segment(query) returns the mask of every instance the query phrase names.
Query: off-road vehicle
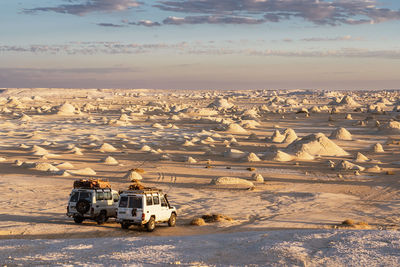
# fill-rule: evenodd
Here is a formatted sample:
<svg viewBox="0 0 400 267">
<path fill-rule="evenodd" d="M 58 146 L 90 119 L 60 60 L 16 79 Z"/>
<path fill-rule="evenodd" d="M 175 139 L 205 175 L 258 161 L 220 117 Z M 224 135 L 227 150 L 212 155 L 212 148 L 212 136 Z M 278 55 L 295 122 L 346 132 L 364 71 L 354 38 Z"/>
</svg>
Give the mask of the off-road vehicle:
<svg viewBox="0 0 400 267">
<path fill-rule="evenodd" d="M 95 220 L 98 224 L 102 224 L 107 221 L 111 217 L 116 217 L 116 214 L 119 197 L 118 192 L 111 189 L 109 183 L 103 180 L 93 179 L 87 180 L 79 180 L 74 182 L 74 188 L 71 192 L 67 209 L 67 216 L 72 217 L 76 223 L 82 223 L 85 219 Z"/>
<path fill-rule="evenodd" d="M 125 191 L 120 194 L 120 198 L 118 206 L 117 223 L 118 221 L 123 229 L 127 229 L 132 225 L 146 226 L 147 231 L 151 231 L 155 230 L 156 223 L 168 223 L 169 227 L 174 227 L 176 224 L 176 218 L 177 214 L 176 209 L 169 204 L 167 197 L 168 196 L 158 189 L 144 189 L 142 190 L 133 190 Z"/>
</svg>

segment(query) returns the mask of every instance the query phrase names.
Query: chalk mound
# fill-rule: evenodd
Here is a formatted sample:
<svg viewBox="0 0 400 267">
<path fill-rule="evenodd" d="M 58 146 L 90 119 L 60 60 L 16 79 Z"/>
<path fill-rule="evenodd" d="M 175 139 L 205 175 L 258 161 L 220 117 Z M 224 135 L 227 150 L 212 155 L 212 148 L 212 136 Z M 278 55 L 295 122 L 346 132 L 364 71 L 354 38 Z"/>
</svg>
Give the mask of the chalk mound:
<svg viewBox="0 0 400 267">
<path fill-rule="evenodd" d="M 285 139 L 284 137 L 283 143 L 285 143 L 289 144 L 293 142 L 298 139 L 298 137 L 296 133 L 293 129 L 289 128 L 287 128 L 284 132 Z"/>
<path fill-rule="evenodd" d="M 99 151 L 104 152 L 114 152 L 118 150 L 113 146 L 112 145 L 107 143 L 103 143 L 98 149 Z"/>
<path fill-rule="evenodd" d="M 354 160 L 355 162 L 360 163 L 366 162 L 370 160 L 369 158 L 362 154 L 363 153 L 358 152 L 355 157 Z"/>
<path fill-rule="evenodd" d="M 352 140 L 352 136 L 350 132 L 346 129 L 342 127 L 341 127 L 339 128 L 338 128 L 332 132 L 329 138 L 331 139 L 344 140 Z"/>
<path fill-rule="evenodd" d="M 376 143 L 373 147 L 373 151 L 377 153 L 381 153 L 385 152 L 382 145 L 380 143 Z"/>
<path fill-rule="evenodd" d="M 248 187 L 254 187 L 254 184 L 250 181 L 244 179 L 233 177 L 217 177 L 219 178 L 215 178 L 209 183 L 212 185 L 240 185 Z"/>
<path fill-rule="evenodd" d="M 263 183 L 264 181 L 264 179 L 262 175 L 260 174 L 255 173 L 253 174 L 252 175 L 252 180 L 256 181 L 257 182 Z"/>
<path fill-rule="evenodd" d="M 92 169 L 88 167 L 87 168 L 75 170 L 68 170 L 69 173 L 75 175 L 96 175 L 96 172 Z"/>
<path fill-rule="evenodd" d="M 187 163 L 192 164 L 197 163 L 197 159 L 196 161 L 193 157 L 189 156 L 186 160 Z"/>
<path fill-rule="evenodd" d="M 23 115 L 19 118 L 19 121 L 26 122 L 30 121 L 33 119 L 31 117 L 25 114 L 21 114 Z"/>
<path fill-rule="evenodd" d="M 294 158 L 293 156 L 284 152 L 280 150 L 277 150 L 274 157 L 273 156 L 272 160 L 280 162 L 287 162 L 293 160 Z"/>
<path fill-rule="evenodd" d="M 141 180 L 144 178 L 139 173 L 132 169 L 127 172 L 127 173 L 123 178 L 127 179 L 128 181 Z"/>
<path fill-rule="evenodd" d="M 45 163 L 41 162 L 43 163 L 36 163 L 32 168 L 32 169 L 40 171 L 51 172 L 55 172 L 59 171 L 59 169 L 51 164 L 49 163 Z"/>
<path fill-rule="evenodd" d="M 56 165 L 57 167 L 57 168 L 65 170 L 69 169 L 73 169 L 75 168 L 74 165 L 68 162 L 64 162 Z"/>
<path fill-rule="evenodd" d="M 217 98 L 219 99 L 214 100 L 214 102 L 213 102 L 206 107 L 209 108 L 217 108 L 228 109 L 234 106 L 233 105 L 233 104 L 229 102 L 228 101 L 228 100 L 221 98 Z"/>
<path fill-rule="evenodd" d="M 246 156 L 246 153 L 242 151 L 235 149 L 228 149 L 228 150 L 224 152 L 224 157 L 236 159 L 242 158 Z"/>
<path fill-rule="evenodd" d="M 271 141 L 275 143 L 279 143 L 283 142 L 284 138 L 285 140 L 285 135 L 281 134 L 278 130 L 275 130 L 273 134 L 270 139 L 271 139 Z"/>
<path fill-rule="evenodd" d="M 365 170 L 368 172 L 378 173 L 382 172 L 382 168 L 377 165 L 372 166 L 374 167 L 370 167 Z"/>
<path fill-rule="evenodd" d="M 338 103 L 338 105 L 348 107 L 357 107 L 362 106 L 354 100 L 351 96 L 347 95 Z"/>
<path fill-rule="evenodd" d="M 57 110 L 57 114 L 60 115 L 74 115 L 76 111 L 74 106 L 67 102 L 65 102 L 65 103 L 58 107 Z"/>
<path fill-rule="evenodd" d="M 195 146 L 196 145 L 192 142 L 188 140 L 186 140 L 182 145 L 182 146 L 187 147 L 191 146 Z"/>
<path fill-rule="evenodd" d="M 110 156 L 108 156 L 102 159 L 101 160 L 100 162 L 110 165 L 117 165 L 118 163 L 118 161 L 114 158 Z"/>
<path fill-rule="evenodd" d="M 32 155 L 41 156 L 47 155 L 50 153 L 47 150 L 39 146 L 35 145 L 34 145 L 31 150 L 32 151 Z"/>
<path fill-rule="evenodd" d="M 380 132 L 382 132 L 386 134 L 400 134 L 400 122 L 396 121 L 390 121 L 384 124 L 379 128 Z"/>
<path fill-rule="evenodd" d="M 148 152 L 152 151 L 152 148 L 151 147 L 147 145 L 143 145 L 140 149 L 140 151 L 144 152 Z"/>
<path fill-rule="evenodd" d="M 226 132 L 234 134 L 248 134 L 248 131 L 246 130 L 238 124 L 234 123 L 230 123 L 232 124 L 229 124 L 227 128 L 225 130 Z"/>
<path fill-rule="evenodd" d="M 315 158 L 314 156 L 309 154 L 308 152 L 304 151 L 300 151 L 295 154 L 297 155 L 295 155 L 297 160 L 305 161 L 314 160 Z"/>
<path fill-rule="evenodd" d="M 337 164 L 335 168 L 339 170 L 353 170 L 364 171 L 365 169 L 364 167 L 357 165 L 345 160 L 342 160 Z"/>
<path fill-rule="evenodd" d="M 246 161 L 249 162 L 258 162 L 262 160 L 255 154 L 256 153 L 251 152 L 246 158 Z"/>
<path fill-rule="evenodd" d="M 67 152 L 72 153 L 76 155 L 83 155 L 82 150 L 81 148 L 75 147 L 73 148 Z"/>
<path fill-rule="evenodd" d="M 319 156 L 345 156 L 349 155 L 348 153 L 328 138 L 322 133 L 316 133 L 318 134 L 313 134 L 306 136 L 299 140 L 294 142 L 287 147 L 287 151 L 290 151 L 296 154 L 300 152 L 306 152 L 313 156 L 321 155 Z"/>
</svg>

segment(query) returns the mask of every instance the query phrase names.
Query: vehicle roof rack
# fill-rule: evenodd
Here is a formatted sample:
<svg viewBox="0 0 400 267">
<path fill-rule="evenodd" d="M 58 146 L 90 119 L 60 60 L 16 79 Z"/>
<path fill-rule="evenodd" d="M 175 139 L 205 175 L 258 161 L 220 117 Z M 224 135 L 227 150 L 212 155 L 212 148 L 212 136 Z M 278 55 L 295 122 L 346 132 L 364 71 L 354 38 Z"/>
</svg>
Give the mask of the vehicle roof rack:
<svg viewBox="0 0 400 267">
<path fill-rule="evenodd" d="M 127 190 L 122 192 L 131 193 L 137 193 L 141 194 L 150 193 L 158 193 L 162 192 L 162 189 L 154 188 L 143 188 L 145 189 L 133 190 Z"/>
<path fill-rule="evenodd" d="M 74 181 L 73 185 L 74 187 L 74 189 L 111 189 L 111 186 L 108 180 L 109 179 L 88 178 L 90 179 L 81 179 Z"/>
</svg>

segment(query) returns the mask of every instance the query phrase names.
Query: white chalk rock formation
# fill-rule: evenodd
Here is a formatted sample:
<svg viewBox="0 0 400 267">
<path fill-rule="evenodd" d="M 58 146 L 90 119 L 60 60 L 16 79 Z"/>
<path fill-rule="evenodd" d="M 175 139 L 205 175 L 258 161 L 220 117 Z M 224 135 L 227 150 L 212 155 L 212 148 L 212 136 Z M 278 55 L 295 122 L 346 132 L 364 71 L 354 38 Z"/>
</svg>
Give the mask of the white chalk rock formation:
<svg viewBox="0 0 400 267">
<path fill-rule="evenodd" d="M 347 152 L 337 145 L 331 140 L 322 133 L 316 133 L 318 134 L 313 134 L 306 136 L 299 140 L 294 142 L 287 147 L 287 151 L 289 151 L 296 154 L 300 152 L 306 152 L 313 156 L 345 156 L 349 155 Z"/>
<path fill-rule="evenodd" d="M 108 156 L 102 159 L 101 160 L 100 162 L 104 163 L 108 165 L 117 165 L 118 163 L 118 161 L 114 158 L 110 156 Z"/>
<path fill-rule="evenodd" d="M 238 124 L 234 123 L 230 123 L 232 124 L 229 124 L 225 131 L 229 133 L 236 134 L 248 134 L 248 131 L 246 130 Z"/>
<path fill-rule="evenodd" d="M 370 159 L 361 153 L 360 152 L 356 152 L 358 153 L 355 155 L 354 161 L 358 163 L 362 163 L 365 162 L 370 161 Z"/>
<path fill-rule="evenodd" d="M 100 149 L 98 150 L 104 153 L 105 152 L 114 152 L 118 150 L 113 146 L 112 145 L 107 143 L 103 143 L 98 149 Z"/>
<path fill-rule="evenodd" d="M 342 160 L 337 164 L 335 168 L 339 170 L 353 170 L 364 171 L 365 169 L 364 167 L 357 165 L 345 160 Z"/>
<path fill-rule="evenodd" d="M 295 154 L 297 160 L 304 161 L 310 161 L 315 159 L 315 157 L 314 156 L 309 154 L 308 152 L 304 151 L 300 151 L 296 153 L 296 156 Z"/>
<path fill-rule="evenodd" d="M 396 121 L 390 121 L 388 122 L 379 127 L 380 132 L 387 134 L 400 134 L 400 122 Z"/>
<path fill-rule="evenodd" d="M 246 156 L 246 153 L 242 151 L 235 149 L 228 149 L 228 150 L 224 152 L 224 157 L 236 159 L 242 158 Z"/>
<path fill-rule="evenodd" d="M 342 127 L 341 127 L 339 128 L 338 128 L 332 132 L 329 138 L 331 139 L 344 140 L 352 140 L 352 136 L 350 132 L 346 129 Z"/>
<path fill-rule="evenodd" d="M 383 153 L 384 151 L 383 147 L 380 143 L 376 143 L 373 147 L 373 151 L 377 153 Z"/>
<path fill-rule="evenodd" d="M 264 181 L 264 179 L 262 175 L 260 174 L 255 173 L 253 174 L 252 175 L 252 180 L 254 180 L 256 182 L 263 183 Z"/>
<path fill-rule="evenodd" d="M 275 155 L 272 159 L 272 160 L 280 162 L 287 162 L 293 160 L 294 158 L 293 156 L 284 152 L 280 150 L 277 150 Z"/>
<path fill-rule="evenodd" d="M 186 161 L 187 163 L 192 164 L 197 163 L 197 162 L 193 157 L 189 156 Z"/>
<path fill-rule="evenodd" d="M 206 107 L 211 108 L 224 109 L 228 109 L 234 106 L 233 105 L 233 104 L 229 102 L 228 101 L 228 100 L 221 98 L 219 98 L 215 100 L 211 104 Z"/>
<path fill-rule="evenodd" d="M 279 143 L 283 142 L 284 138 L 285 140 L 285 135 L 282 134 L 278 131 L 280 130 L 275 130 L 271 137 L 271 141 L 275 143 Z"/>
<path fill-rule="evenodd" d="M 139 173 L 132 169 L 127 172 L 127 173 L 123 178 L 127 179 L 128 181 L 141 180 L 144 178 Z"/>
<path fill-rule="evenodd" d="M 262 160 L 255 154 L 255 153 L 251 152 L 246 158 L 246 162 L 258 162 Z"/>
<path fill-rule="evenodd" d="M 67 102 L 65 102 L 65 103 L 58 107 L 57 110 L 57 114 L 60 115 L 74 115 L 75 113 L 75 107 L 69 103 Z"/>
</svg>

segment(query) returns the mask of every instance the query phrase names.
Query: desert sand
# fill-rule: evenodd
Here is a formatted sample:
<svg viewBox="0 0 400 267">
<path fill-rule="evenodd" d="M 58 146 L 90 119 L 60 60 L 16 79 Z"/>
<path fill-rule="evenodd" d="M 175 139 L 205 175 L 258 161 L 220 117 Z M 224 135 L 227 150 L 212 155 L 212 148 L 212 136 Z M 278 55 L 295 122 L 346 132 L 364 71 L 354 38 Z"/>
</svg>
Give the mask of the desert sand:
<svg viewBox="0 0 400 267">
<path fill-rule="evenodd" d="M 38 265 L 132 264 L 239 265 L 295 265 L 300 266 L 339 265 L 399 265 L 400 185 L 400 91 L 363 91 L 283 90 L 205 91 L 130 89 L 28 89 L 4 89 L 0 94 L 0 180 L 2 191 L 0 198 L 0 263 L 27 265 L 34 260 Z M 152 234 L 140 229 L 123 230 L 113 219 L 101 226 L 87 220 L 79 226 L 64 214 L 74 179 L 91 177 L 109 179 L 115 190 L 127 190 L 133 167 L 143 169 L 141 176 L 143 185 L 162 188 L 178 211 L 177 227 L 171 228 L 160 224 Z M 233 219 L 197 226 L 190 225 L 190 220 L 205 214 L 223 214 Z M 341 224 L 346 218 L 359 223 L 349 226 Z M 99 247 L 98 242 L 111 245 L 110 251 Z"/>
</svg>

